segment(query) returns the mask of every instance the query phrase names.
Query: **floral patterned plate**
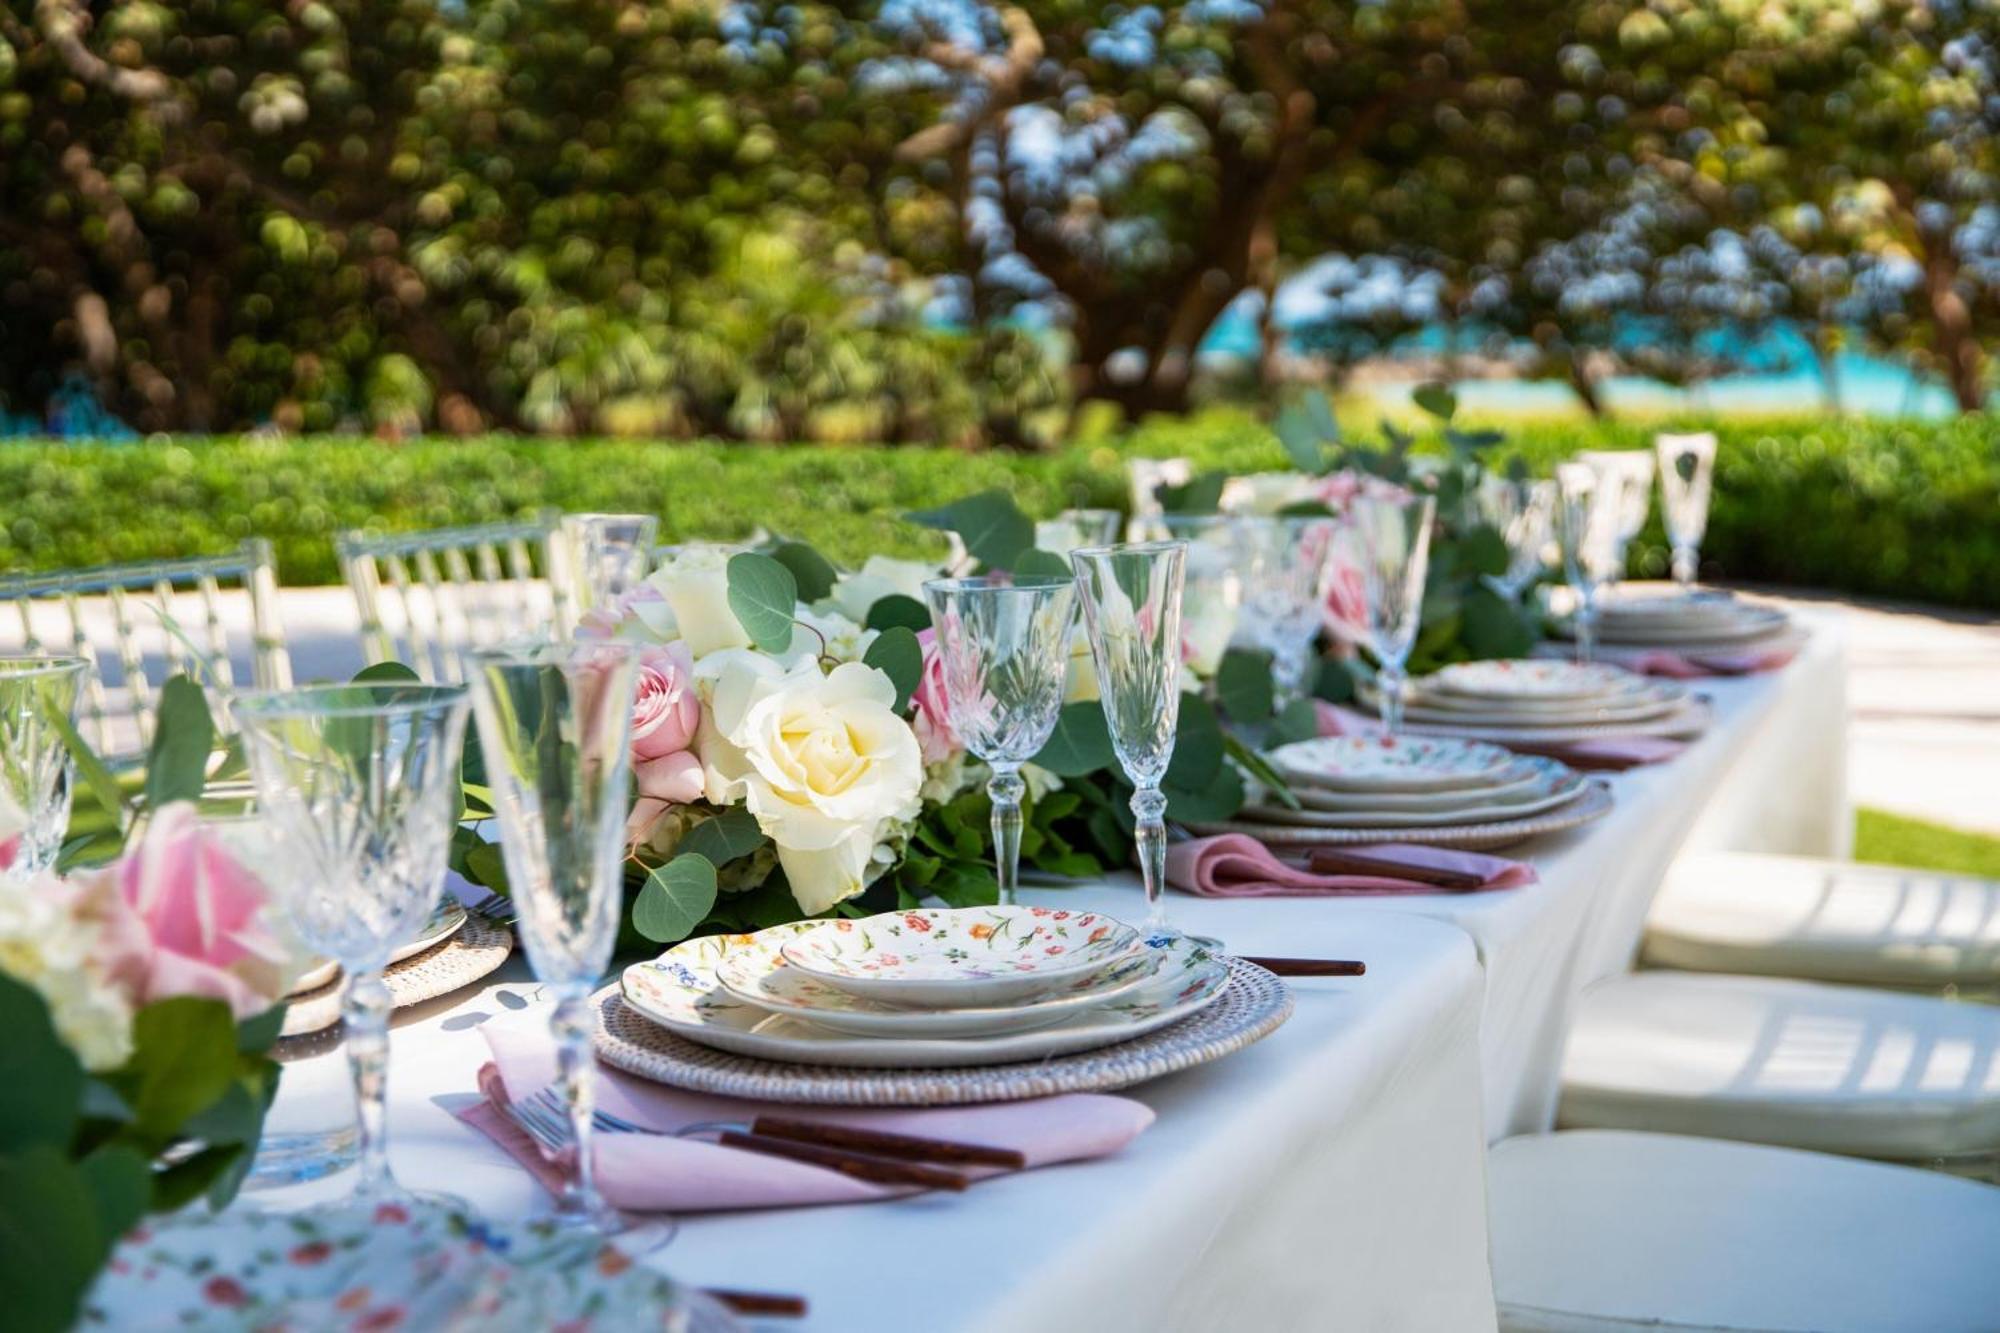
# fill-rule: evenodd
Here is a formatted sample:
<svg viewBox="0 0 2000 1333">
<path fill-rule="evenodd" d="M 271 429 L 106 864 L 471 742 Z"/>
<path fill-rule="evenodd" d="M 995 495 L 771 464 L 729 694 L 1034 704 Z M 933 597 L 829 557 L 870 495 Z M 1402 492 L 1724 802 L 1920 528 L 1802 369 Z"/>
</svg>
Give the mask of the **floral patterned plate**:
<svg viewBox="0 0 2000 1333">
<path fill-rule="evenodd" d="M 1140 947 L 1157 956 L 1158 965 L 1145 983 L 1107 1003 L 1090 1007 L 1056 1024 L 1026 1032 L 979 1038 L 898 1038 L 853 1036 L 835 1032 L 818 1023 L 770 1013 L 731 996 L 716 980 L 715 966 L 729 951 L 766 938 L 781 944 L 821 923 L 797 922 L 769 928 L 752 936 L 710 936 L 682 942 L 657 959 L 627 967 L 620 980 L 623 999 L 637 1012 L 680 1036 L 715 1049 L 789 1063 L 870 1068 L 954 1068 L 1014 1063 L 1115 1045 L 1167 1026 L 1213 1003 L 1229 984 L 1229 964 L 1202 942 L 1172 932 L 1143 937 Z"/>
<path fill-rule="evenodd" d="M 888 1005 L 844 992 L 786 963 L 779 939 L 754 936 L 750 944 L 728 950 L 714 969 L 718 984 L 730 994 L 760 1008 L 816 1022 L 833 1030 L 867 1036 L 904 1037 L 976 1037 L 1026 1031 L 1056 1023 L 1083 1009 L 1113 1001 L 1145 983 L 1160 964 L 1160 953 L 1141 948 L 1048 994 L 1015 1005 L 999 1007 L 920 1010 Z"/>
<path fill-rule="evenodd" d="M 120 1244 L 86 1302 L 79 1328 L 144 1333 L 154 1330 L 256 1330 L 260 1333 L 408 1330 L 484 1333 L 498 1329 L 688 1329 L 696 1333 L 740 1333 L 741 1325 L 711 1299 L 643 1266 L 600 1239 L 555 1233 L 544 1224 L 491 1228 L 464 1212 L 431 1203 L 356 1203 L 296 1215 L 237 1207 L 216 1215 L 199 1206 L 133 1232 Z"/>
<path fill-rule="evenodd" d="M 1489 799 L 1482 790 L 1461 792 L 1465 798 L 1456 807 L 1395 810 L 1374 808 L 1341 812 L 1312 808 L 1297 810 L 1257 798 L 1243 806 L 1243 817 L 1279 823 L 1322 828 L 1418 828 L 1479 823 L 1520 818 L 1554 809 L 1578 798 L 1589 787 L 1585 776 L 1558 765 L 1562 772 L 1541 777 L 1527 789 L 1502 799 Z"/>
<path fill-rule="evenodd" d="M 918 1009 L 1006 1006 L 1061 989 L 1135 951 L 1140 938 L 1136 929 L 1102 914 L 1038 907 L 995 907 L 923 909 L 884 913 L 863 920 L 837 919 L 820 923 L 781 944 L 785 962 L 829 986 L 866 999 Z"/>
<path fill-rule="evenodd" d="M 392 965 L 406 960 L 426 951 L 456 934 L 467 921 L 467 910 L 458 902 L 447 895 L 440 901 L 414 938 L 393 950 L 388 961 Z M 302 996 L 319 989 L 340 976 L 339 963 L 321 958 L 313 961 L 292 987 L 290 996 Z"/>
<path fill-rule="evenodd" d="M 1279 746 L 1266 757 L 1281 775 L 1303 785 L 1343 791 L 1432 791 L 1496 785 L 1515 760 L 1512 754 L 1496 746 L 1453 740 L 1355 736 L 1317 738 Z"/>
<path fill-rule="evenodd" d="M 1618 667 L 1535 659 L 1498 659 L 1453 664 L 1423 678 L 1418 684 L 1428 693 L 1450 693 L 1492 701 L 1585 701 L 1623 694 L 1642 679 Z"/>
</svg>

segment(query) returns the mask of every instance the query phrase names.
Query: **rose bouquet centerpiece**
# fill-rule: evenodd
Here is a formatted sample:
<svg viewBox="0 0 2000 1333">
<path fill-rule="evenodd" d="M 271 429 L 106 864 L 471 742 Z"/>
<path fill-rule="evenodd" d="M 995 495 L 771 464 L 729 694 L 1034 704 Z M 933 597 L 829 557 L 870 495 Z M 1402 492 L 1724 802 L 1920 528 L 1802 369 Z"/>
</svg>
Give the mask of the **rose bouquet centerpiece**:
<svg viewBox="0 0 2000 1333">
<path fill-rule="evenodd" d="M 230 1199 L 251 1163 L 279 1072 L 264 1054 L 280 1030 L 293 956 L 272 927 L 264 885 L 188 802 L 167 802 L 149 810 L 139 838 L 110 864 L 0 886 L 0 1182 L 0 1289 L 6 1291 L 10 1329 L 66 1329 L 116 1242 L 150 1213 L 175 1210 L 204 1196 L 218 1208 Z"/>
</svg>

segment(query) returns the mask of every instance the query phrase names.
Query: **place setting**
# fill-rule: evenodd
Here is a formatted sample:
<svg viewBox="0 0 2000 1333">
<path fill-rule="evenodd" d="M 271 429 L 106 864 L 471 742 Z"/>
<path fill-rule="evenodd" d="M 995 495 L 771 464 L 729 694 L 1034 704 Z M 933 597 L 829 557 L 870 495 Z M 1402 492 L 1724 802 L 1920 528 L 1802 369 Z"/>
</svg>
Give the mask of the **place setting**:
<svg viewBox="0 0 2000 1333">
<path fill-rule="evenodd" d="M 1449 665 L 1412 683 L 1402 707 L 1405 734 L 1489 741 L 1504 746 L 1548 746 L 1613 737 L 1691 739 L 1705 732 L 1712 718 L 1708 703 L 1679 682 L 1655 680 L 1607 663 L 1582 664 L 1538 659 L 1502 659 Z M 1375 688 L 1364 686 L 1359 695 L 1365 706 L 1381 711 L 1381 695 Z"/>
</svg>

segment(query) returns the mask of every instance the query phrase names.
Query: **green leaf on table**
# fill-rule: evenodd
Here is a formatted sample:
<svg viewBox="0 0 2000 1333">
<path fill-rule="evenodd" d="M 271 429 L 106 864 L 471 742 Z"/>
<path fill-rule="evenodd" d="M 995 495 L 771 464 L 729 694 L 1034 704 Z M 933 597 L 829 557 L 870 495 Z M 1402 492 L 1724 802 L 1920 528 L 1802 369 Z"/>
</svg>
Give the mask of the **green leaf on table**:
<svg viewBox="0 0 2000 1333">
<path fill-rule="evenodd" d="M 0 972 L 0 1031 L 7 1035 L 0 1043 L 0 1155 L 16 1153 L 41 1143 L 66 1148 L 73 1134 L 86 1077 L 76 1056 L 56 1031 L 47 1003 L 32 988 Z"/>
<path fill-rule="evenodd" d="M 1065 557 L 1039 549 L 1031 549 L 1022 553 L 1015 563 L 1011 572 L 1018 577 L 1053 578 L 1068 580 L 1073 577 L 1072 567 Z"/>
<path fill-rule="evenodd" d="M 691 828 L 676 847 L 677 854 L 698 854 L 716 868 L 753 852 L 763 843 L 765 836 L 752 811 L 742 806 L 733 806 Z"/>
<path fill-rule="evenodd" d="M 1245 725 L 1260 723 L 1271 717 L 1275 704 L 1275 694 L 1271 654 L 1252 649 L 1230 648 L 1224 654 L 1218 666 L 1215 681 L 1217 696 L 1232 722 Z"/>
<path fill-rule="evenodd" d="M 1180 699 L 1178 728 L 1171 759 L 1162 785 L 1197 791 L 1214 779 L 1223 767 L 1224 744 L 1222 727 L 1213 706 L 1199 694 L 1184 694 Z"/>
<path fill-rule="evenodd" d="M 770 548 L 769 555 L 787 569 L 793 576 L 799 600 L 809 603 L 817 601 L 829 595 L 840 572 L 813 547 L 801 541 L 785 540 Z"/>
<path fill-rule="evenodd" d="M 356 674 L 350 683 L 358 684 L 377 683 L 395 684 L 400 683 L 421 683 L 421 675 L 408 665 L 394 659 L 368 665 Z"/>
<path fill-rule="evenodd" d="M 1314 700 L 1309 698 L 1292 699 L 1275 717 L 1269 732 L 1269 742 L 1271 747 L 1314 738 L 1318 735 L 1318 718 Z"/>
<path fill-rule="evenodd" d="M 1352 702 L 1356 696 L 1355 683 L 1352 669 L 1348 663 L 1339 659 L 1329 657 L 1321 659 L 1312 680 L 1312 696 L 1327 702 L 1339 704 Z"/>
<path fill-rule="evenodd" d="M 1031 762 L 1062 777 L 1078 777 L 1111 766 L 1116 759 L 1101 705 L 1094 700 L 1064 704 L 1048 741 Z"/>
<path fill-rule="evenodd" d="M 901 594 L 890 594 L 877 600 L 870 606 L 865 619 L 864 628 L 885 631 L 892 628 L 901 627 L 919 632 L 932 626 L 928 608 L 917 599 Z"/>
<path fill-rule="evenodd" d="M 1034 526 L 1005 491 L 994 489 L 963 498 L 940 508 L 909 512 L 909 520 L 927 528 L 957 532 L 967 552 L 989 568 L 1011 569 L 1022 552 L 1033 546 Z"/>
<path fill-rule="evenodd" d="M 83 1298 L 116 1237 L 99 1219 L 98 1202 L 90 1180 L 70 1162 L 62 1148 L 40 1143 L 22 1153 L 0 1156 L 0 1291 L 7 1294 L 8 1327 L 21 1333 L 58 1333 L 75 1325 Z"/>
<path fill-rule="evenodd" d="M 897 693 L 895 708 L 899 713 L 906 707 L 921 679 L 923 668 L 923 654 L 915 633 L 906 626 L 893 626 L 880 632 L 864 654 L 863 663 L 881 671 L 895 687 Z"/>
<path fill-rule="evenodd" d="M 1431 381 L 1418 386 L 1412 395 L 1412 401 L 1420 410 L 1442 421 L 1449 421 L 1455 413 L 1457 404 L 1455 395 L 1447 385 L 1440 381 Z"/>
<path fill-rule="evenodd" d="M 727 566 L 727 601 L 739 622 L 759 649 L 769 652 L 784 652 L 790 647 L 798 600 L 797 583 L 789 569 L 772 557 L 754 552 L 740 552 L 729 559 Z"/>
<path fill-rule="evenodd" d="M 155 732 L 147 761 L 145 792 L 148 808 L 155 810 L 174 800 L 198 801 L 206 783 L 206 772 L 214 741 L 214 727 L 204 691 L 192 678 L 179 674 L 165 682 L 156 712 Z"/>
<path fill-rule="evenodd" d="M 673 943 L 685 938 L 705 919 L 716 903 L 717 883 L 715 865 L 700 854 L 683 853 L 650 873 L 632 908 L 632 921 L 639 934 L 656 943 Z"/>
<path fill-rule="evenodd" d="M 1165 513 L 1191 516 L 1213 514 L 1218 511 L 1223 490 L 1228 480 L 1228 473 L 1219 471 L 1208 471 L 1196 475 L 1187 482 L 1176 485 L 1162 485 L 1156 489 L 1155 496 Z"/>
<path fill-rule="evenodd" d="M 1470 529 L 1455 544 L 1457 572 L 1470 576 L 1500 576 L 1506 573 L 1510 561 L 1510 557 L 1504 536 L 1491 525 L 1481 524 Z"/>
<path fill-rule="evenodd" d="M 1232 766 L 1220 765 L 1211 777 L 1197 786 L 1178 785 L 1170 780 L 1161 787 L 1168 798 L 1167 818 L 1181 822 L 1211 822 L 1229 819 L 1239 812 L 1245 799 L 1245 789 L 1240 775 Z"/>
<path fill-rule="evenodd" d="M 503 850 L 499 844 L 480 839 L 475 846 L 468 848 L 464 855 L 465 875 L 475 883 L 497 893 L 507 893 L 509 885 Z"/>
<path fill-rule="evenodd" d="M 953 907 L 989 906 L 998 902 L 998 884 L 990 866 L 983 862 L 971 861 L 952 861 L 944 864 L 928 885 L 929 893 Z"/>
<path fill-rule="evenodd" d="M 161 1143 L 172 1137 L 185 1123 L 225 1096 L 238 1073 L 237 1030 L 228 1006 L 220 1001 L 181 995 L 147 1005 L 134 1017 L 134 1054 L 113 1080 L 132 1108 L 137 1131 Z"/>
<path fill-rule="evenodd" d="M 1534 622 L 1528 612 L 1483 584 L 1472 588 L 1466 593 L 1461 608 L 1460 635 L 1467 650 L 1475 659 L 1520 657 L 1526 655 L 1537 639 Z"/>
</svg>

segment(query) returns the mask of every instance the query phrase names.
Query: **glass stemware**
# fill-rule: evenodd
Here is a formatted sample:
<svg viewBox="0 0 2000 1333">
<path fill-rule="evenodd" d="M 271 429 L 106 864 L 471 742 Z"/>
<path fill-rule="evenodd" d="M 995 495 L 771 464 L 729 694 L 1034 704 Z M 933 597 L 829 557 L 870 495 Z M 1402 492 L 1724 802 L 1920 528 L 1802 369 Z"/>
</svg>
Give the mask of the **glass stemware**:
<svg viewBox="0 0 2000 1333">
<path fill-rule="evenodd" d="M 1071 508 L 1061 511 L 1054 519 L 1037 522 L 1035 526 L 1035 544 L 1037 548 L 1057 554 L 1065 554 L 1080 546 L 1098 546 L 1116 542 L 1125 518 L 1119 510 L 1098 508 Z"/>
<path fill-rule="evenodd" d="M 400 1194 L 387 1159 L 386 1093 L 388 1029 L 392 998 L 382 975 L 391 951 L 419 928 L 439 896 L 456 812 L 467 701 L 463 688 L 386 681 L 237 695 L 233 704 L 263 808 L 272 824 L 287 871 L 271 883 L 290 926 L 304 946 L 339 963 L 347 978 L 343 1001 L 345 1038 L 360 1127 L 357 1196 Z"/>
<path fill-rule="evenodd" d="M 1502 575 L 1485 577 L 1486 584 L 1508 601 L 1516 601 L 1545 569 L 1559 495 L 1556 482 L 1544 480 L 1511 479 L 1488 476 L 1479 489 L 1478 502 L 1482 518 L 1502 536 L 1508 550 L 1508 566 Z"/>
<path fill-rule="evenodd" d="M 17 880 L 32 879 L 55 864 L 68 825 L 72 794 L 71 760 L 59 720 L 74 722 L 75 707 L 90 665 L 79 656 L 0 655 L 0 810 L 6 817 L 0 827 L 0 875 Z"/>
<path fill-rule="evenodd" d="M 1181 617 L 1188 544 L 1174 541 L 1078 549 L 1071 554 L 1100 689 L 1100 700 L 1115 754 L 1135 789 L 1131 801 L 1150 928 L 1165 928 L 1165 796 L 1160 787 L 1172 756 L 1177 731 L 1183 651 Z"/>
<path fill-rule="evenodd" d="M 1576 596 L 1573 623 L 1576 662 L 1587 665 L 1594 659 L 1600 589 L 1614 579 L 1623 558 L 1623 544 L 1619 536 L 1622 518 L 1622 493 L 1618 478 L 1607 479 L 1587 464 L 1571 463 L 1558 467 L 1557 482 L 1560 493 L 1556 528 L 1567 578 Z"/>
<path fill-rule="evenodd" d="M 598 1192 L 592 1153 L 593 1090 L 589 994 L 611 961 L 622 898 L 623 835 L 629 800 L 631 714 L 637 675 L 637 647 L 604 641 L 474 654 L 469 682 L 484 763 L 523 942 L 535 975 L 557 1001 L 549 1023 L 557 1044 L 559 1082 L 576 1146 L 576 1171 L 558 1197 L 555 1217 L 560 1225 L 611 1231 L 618 1223 Z"/>
<path fill-rule="evenodd" d="M 1654 473 L 1654 455 L 1649 452 L 1634 450 L 1586 450 L 1576 454 L 1576 461 L 1588 466 L 1597 475 L 1602 502 L 1611 506 L 1615 519 L 1614 535 L 1615 559 L 1601 581 L 1608 586 L 1613 586 L 1624 577 L 1627 550 L 1631 541 L 1639 535 L 1650 512 Z"/>
<path fill-rule="evenodd" d="M 923 588 L 931 611 L 950 723 L 969 751 L 992 768 L 988 788 L 1001 905 L 1015 903 L 1022 818 L 1020 804 L 1025 785 L 1018 770 L 1049 741 L 1062 707 L 1076 597 L 1074 581 L 1053 577 L 987 576 L 926 582 Z"/>
<path fill-rule="evenodd" d="M 1414 497 L 1359 496 L 1350 501 L 1337 531 L 1333 578 L 1348 588 L 1343 603 L 1358 603 L 1360 642 L 1375 660 L 1380 714 L 1385 728 L 1392 736 L 1401 730 L 1407 678 L 1405 667 L 1417 637 L 1428 566 L 1428 552 L 1436 505 L 1434 495 Z"/>
<path fill-rule="evenodd" d="M 579 614 L 606 607 L 648 575 L 657 536 L 658 519 L 653 515 L 588 513 L 565 515 L 561 521 L 562 541 L 572 566 L 572 581 Z"/>
<path fill-rule="evenodd" d="M 1691 591 L 1698 572 L 1700 544 L 1706 532 L 1718 438 L 1711 432 L 1687 434 L 1660 434 L 1655 440 L 1664 518 L 1672 551 L 1672 577 L 1682 592 Z"/>
</svg>

